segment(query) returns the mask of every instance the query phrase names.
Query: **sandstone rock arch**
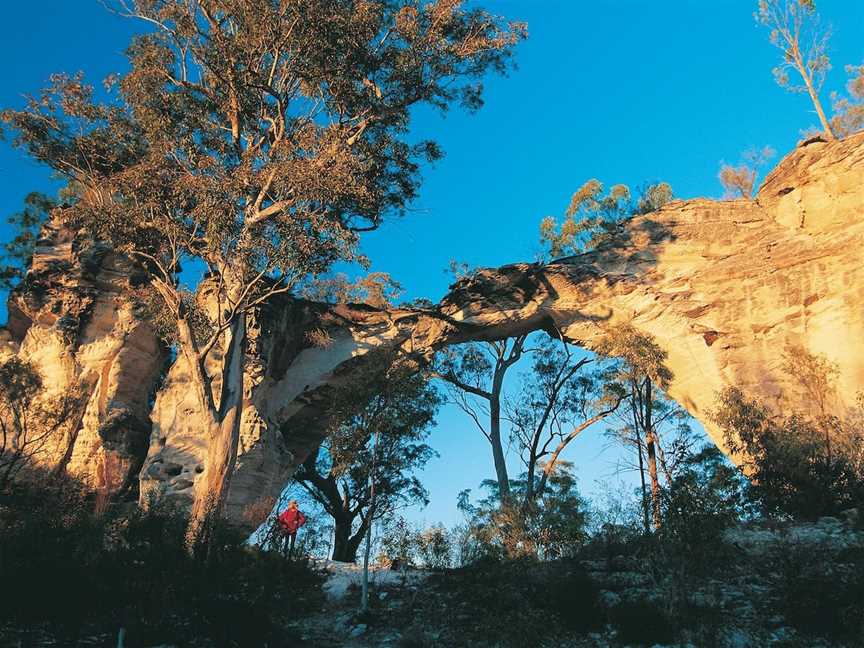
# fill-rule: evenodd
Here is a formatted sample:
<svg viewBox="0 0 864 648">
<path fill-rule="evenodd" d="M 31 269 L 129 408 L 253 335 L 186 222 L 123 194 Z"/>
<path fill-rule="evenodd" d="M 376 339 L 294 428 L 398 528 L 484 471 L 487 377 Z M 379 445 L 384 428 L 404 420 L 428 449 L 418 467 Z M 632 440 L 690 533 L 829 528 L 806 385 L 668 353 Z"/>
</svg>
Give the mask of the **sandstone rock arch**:
<svg viewBox="0 0 864 648">
<path fill-rule="evenodd" d="M 375 349 L 395 349 L 427 356 L 443 345 L 475 339 L 494 339 L 538 329 L 558 330 L 568 341 L 590 349 L 609 327 L 625 322 L 654 337 L 667 352 L 674 378 L 668 393 L 702 422 L 719 446 L 723 441 L 707 416 L 720 389 L 733 384 L 780 406 L 778 395 L 790 387 L 781 356 L 789 344 L 826 357 L 839 368 L 838 390 L 830 407 L 840 415 L 864 386 L 864 137 L 860 134 L 840 142 L 808 141 L 787 156 L 768 177 L 754 200 L 715 201 L 702 199 L 675 202 L 654 213 L 633 218 L 621 229 L 616 245 L 545 264 L 516 264 L 485 270 L 454 285 L 437 307 L 426 311 L 326 305 L 287 299 L 268 305 L 250 329 L 250 367 L 247 373 L 238 463 L 226 509 L 234 522 L 254 526 L 262 508 L 249 505 L 278 493 L 296 466 L 323 439 L 323 417 L 333 385 L 362 375 L 365 354 Z M 195 405 L 186 388 L 186 367 L 175 361 L 149 413 L 152 423 L 147 454 L 140 476 L 142 503 L 153 495 L 188 497 L 206 451 L 195 425 Z M 62 318 L 44 316 L 45 299 L 29 309 L 26 326 L 9 321 L 21 354 L 30 354 L 27 339 L 56 330 Z M 154 385 L 161 361 L 117 374 L 118 385 L 132 376 L 139 392 L 129 419 L 139 421 L 145 412 L 139 395 Z M 76 434 L 76 438 L 102 438 L 95 446 L 108 447 L 100 426 L 121 397 L 114 395 Z M 118 323 L 125 307 L 115 298 L 116 316 L 100 329 L 104 347 L 124 334 L 123 349 L 132 335 Z M 66 299 L 68 267 L 57 271 L 51 285 L 54 307 Z M 76 337 L 57 353 L 58 357 L 92 357 Z M 152 348 L 155 334 L 139 322 L 135 348 Z M 101 290 L 113 261 L 102 261 L 93 283 L 97 295 Z M 111 438 L 139 439 L 147 434 L 131 425 Z M 93 472 L 86 455 L 79 463 L 71 462 L 68 470 L 86 475 Z M 11 298 L 14 304 L 26 302 L 26 287 Z M 135 474 L 135 461 L 128 461 L 126 476 Z M 50 240 L 42 254 L 50 255 Z"/>
</svg>

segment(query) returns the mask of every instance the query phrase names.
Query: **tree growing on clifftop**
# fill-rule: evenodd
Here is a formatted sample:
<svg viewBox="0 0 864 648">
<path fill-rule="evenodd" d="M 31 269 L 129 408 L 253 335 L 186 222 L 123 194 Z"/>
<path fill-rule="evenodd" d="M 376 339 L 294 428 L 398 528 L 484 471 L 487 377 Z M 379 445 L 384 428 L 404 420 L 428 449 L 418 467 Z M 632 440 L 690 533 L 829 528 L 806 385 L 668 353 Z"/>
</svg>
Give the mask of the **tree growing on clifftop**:
<svg viewBox="0 0 864 648">
<path fill-rule="evenodd" d="M 54 75 L 50 87 L 21 110 L 5 110 L 1 117 L 15 135 L 14 142 L 67 179 L 72 191 L 62 215 L 67 224 L 106 241 L 140 261 L 151 272 L 148 289 L 172 322 L 179 359 L 187 364 L 208 449 L 203 472 L 195 483 L 189 545 L 205 544 L 222 509 L 236 461 L 241 420 L 248 394 L 257 384 L 245 369 L 250 355 L 250 314 L 259 306 L 329 268 L 336 260 L 364 262 L 358 248 L 360 232 L 376 229 L 387 214 L 400 213 L 417 193 L 420 163 L 441 156 L 435 142 L 407 143 L 412 107 L 423 103 L 444 110 L 456 103 L 473 110 L 481 106 L 481 77 L 489 70 L 504 72 L 514 44 L 525 36 L 524 26 L 504 21 L 459 0 L 435 0 L 420 6 L 408 0 L 261 0 L 117 0 L 111 4 L 120 14 L 144 20 L 154 31 L 135 38 L 128 49 L 130 72 L 106 80 L 110 98 L 102 102 L 80 76 Z M 181 285 L 181 268 L 191 260 L 205 267 L 214 302 L 208 312 L 200 312 L 193 295 Z"/>
<path fill-rule="evenodd" d="M 847 85 L 848 96 L 844 97 L 836 93 L 832 93 L 832 107 L 835 113 L 831 123 L 838 137 L 845 137 L 864 129 L 864 64 L 856 66 L 852 65 L 847 66 L 846 71 L 851 77 Z"/>
<path fill-rule="evenodd" d="M 820 28 L 814 0 L 760 0 L 755 16 L 758 23 L 770 29 L 770 42 L 782 51 L 782 63 L 773 69 L 775 80 L 782 87 L 794 93 L 808 93 L 818 117 L 825 135 L 830 140 L 836 139 L 835 134 L 823 108 L 819 95 L 827 73 L 831 67 L 830 59 L 827 54 L 827 47 L 830 31 Z M 794 83 L 790 77 L 790 70 L 801 76 L 801 84 Z"/>
<path fill-rule="evenodd" d="M 554 258 L 567 254 L 578 254 L 594 249 L 603 244 L 614 242 L 620 225 L 626 219 L 638 214 L 646 214 L 661 208 L 673 199 L 672 187 L 667 183 L 661 182 L 645 186 L 635 202 L 629 186 L 617 183 L 606 192 L 600 180 L 592 179 L 582 185 L 573 195 L 561 223 L 553 216 L 545 217 L 540 223 L 540 234 L 541 244 L 548 248 L 549 255 Z"/>
<path fill-rule="evenodd" d="M 727 198 L 733 198 L 737 196 L 747 199 L 751 199 L 757 186 L 756 182 L 758 177 L 759 169 L 775 156 L 775 152 L 771 147 L 767 146 L 760 149 L 752 148 L 745 151 L 738 166 L 734 166 L 721 161 L 721 166 L 718 176 Z"/>
</svg>

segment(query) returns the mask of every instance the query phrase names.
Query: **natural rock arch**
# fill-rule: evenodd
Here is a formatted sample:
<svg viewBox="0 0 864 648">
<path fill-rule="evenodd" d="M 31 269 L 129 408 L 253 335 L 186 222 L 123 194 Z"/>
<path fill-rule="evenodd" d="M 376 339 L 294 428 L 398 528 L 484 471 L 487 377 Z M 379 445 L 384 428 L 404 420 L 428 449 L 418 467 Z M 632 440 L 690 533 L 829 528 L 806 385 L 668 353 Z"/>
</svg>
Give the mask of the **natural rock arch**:
<svg viewBox="0 0 864 648">
<path fill-rule="evenodd" d="M 783 351 L 791 344 L 836 363 L 840 373 L 831 411 L 841 415 L 864 386 L 864 271 L 864 133 L 840 142 L 809 141 L 795 150 L 768 176 L 755 200 L 714 201 L 701 199 L 674 202 L 657 212 L 633 218 L 622 227 L 615 245 L 545 264 L 517 264 L 481 271 L 453 286 L 450 293 L 432 310 L 379 309 L 353 305 L 332 306 L 287 299 L 268 305 L 250 328 L 250 368 L 247 374 L 238 463 L 227 503 L 227 516 L 237 523 L 254 526 L 267 506 L 253 506 L 279 493 L 295 467 L 322 439 L 331 386 L 363 374 L 364 356 L 371 350 L 392 349 L 428 356 L 441 346 L 470 340 L 495 339 L 538 329 L 559 331 L 566 340 L 590 349 L 611 326 L 626 323 L 653 337 L 668 354 L 668 364 L 674 375 L 668 393 L 702 422 L 716 443 L 724 444 L 708 415 L 719 391 L 731 384 L 771 402 L 792 386 L 783 368 Z M 181 359 L 173 365 L 151 411 L 150 447 L 140 477 L 142 503 L 153 495 L 187 498 L 207 450 L 195 424 L 195 404 L 187 389 L 186 370 Z M 41 320 L 36 308 L 24 337 L 58 326 L 57 318 Z M 156 379 L 152 370 L 137 381 L 142 391 Z M 105 328 L 105 339 L 117 337 L 117 330 Z M 86 474 L 86 462 L 68 467 Z M 68 354 L 79 353 L 72 342 Z M 142 435 L 130 428 L 126 436 Z"/>
</svg>

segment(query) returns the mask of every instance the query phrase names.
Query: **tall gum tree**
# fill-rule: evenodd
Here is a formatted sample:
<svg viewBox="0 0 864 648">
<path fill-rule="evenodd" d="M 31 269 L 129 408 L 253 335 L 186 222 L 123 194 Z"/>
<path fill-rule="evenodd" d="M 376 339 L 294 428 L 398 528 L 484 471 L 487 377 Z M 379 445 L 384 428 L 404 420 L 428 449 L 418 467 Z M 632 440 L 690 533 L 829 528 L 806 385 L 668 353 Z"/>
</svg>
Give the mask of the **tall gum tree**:
<svg viewBox="0 0 864 648">
<path fill-rule="evenodd" d="M 130 72 L 107 79 L 108 98 L 101 101 L 80 76 L 56 75 L 41 96 L 31 97 L 25 109 L 4 111 L 3 119 L 17 144 L 69 180 L 71 198 L 61 214 L 64 221 L 138 259 L 150 274 L 144 291 L 172 325 L 172 342 L 188 367 L 208 445 L 204 471 L 196 482 L 189 531 L 190 546 L 205 545 L 224 503 L 236 461 L 241 415 L 255 381 L 246 370 L 250 354 L 250 319 L 256 307 L 328 270 L 336 260 L 363 261 L 358 249 L 360 232 L 376 229 L 388 214 L 399 213 L 418 191 L 420 162 L 441 156 L 435 142 L 408 143 L 410 110 L 419 103 L 445 110 L 455 103 L 474 110 L 481 105 L 481 77 L 489 71 L 505 72 L 514 45 L 526 35 L 525 27 L 465 6 L 461 0 L 435 0 L 424 4 L 408 0 L 116 0 L 108 5 L 122 15 L 144 21 L 152 31 L 134 38 L 128 50 Z M 206 267 L 208 307 L 202 309 L 181 283 L 182 266 L 191 262 Z"/>
<path fill-rule="evenodd" d="M 831 67 L 830 59 L 827 53 L 830 32 L 820 27 L 814 0 L 759 0 L 755 17 L 758 23 L 770 29 L 770 42 L 781 51 L 783 59 L 781 64 L 773 69 L 775 79 L 779 85 L 792 92 L 808 94 L 816 112 L 825 135 L 830 141 L 837 138 L 822 105 L 819 95 L 827 73 Z M 794 70 L 801 79 L 801 84 L 792 83 L 789 70 Z"/>
</svg>

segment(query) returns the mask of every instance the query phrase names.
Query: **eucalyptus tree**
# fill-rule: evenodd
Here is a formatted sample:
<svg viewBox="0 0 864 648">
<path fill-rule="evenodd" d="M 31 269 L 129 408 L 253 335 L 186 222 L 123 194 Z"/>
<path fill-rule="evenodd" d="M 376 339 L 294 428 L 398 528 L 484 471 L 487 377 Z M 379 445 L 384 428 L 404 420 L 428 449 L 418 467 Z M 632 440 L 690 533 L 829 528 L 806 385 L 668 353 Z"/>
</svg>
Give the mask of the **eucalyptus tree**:
<svg viewBox="0 0 864 648">
<path fill-rule="evenodd" d="M 554 216 L 545 217 L 540 224 L 540 241 L 551 257 L 587 252 L 605 244 L 615 243 L 620 223 L 635 215 L 646 214 L 661 208 L 673 199 L 672 187 L 667 183 L 661 182 L 645 185 L 635 200 L 629 186 L 622 184 L 615 184 L 607 190 L 598 179 L 589 179 L 572 196 L 561 222 Z"/>
<path fill-rule="evenodd" d="M 776 153 L 771 147 L 766 146 L 761 149 L 751 148 L 742 153 L 742 160 L 737 167 L 722 161 L 718 177 L 725 191 L 725 197 L 732 198 L 739 197 L 752 200 L 754 192 L 758 187 L 757 182 L 759 171 Z"/>
<path fill-rule="evenodd" d="M 2 116 L 16 143 L 68 180 L 72 197 L 59 216 L 67 225 L 114 244 L 149 270 L 148 290 L 172 323 L 179 357 L 188 365 L 208 448 L 204 472 L 196 483 L 189 538 L 192 545 L 206 539 L 223 505 L 235 463 L 243 401 L 249 312 L 341 261 L 365 261 L 358 248 L 360 233 L 377 228 L 388 214 L 400 213 L 418 192 L 420 163 L 442 155 L 435 142 L 408 143 L 411 110 L 422 103 L 443 110 L 457 103 L 472 111 L 481 105 L 481 77 L 489 71 L 505 72 L 515 43 L 526 35 L 524 25 L 508 22 L 458 0 L 260 0 L 113 0 L 109 5 L 120 14 L 142 20 L 151 30 L 134 38 L 128 50 L 129 72 L 107 78 L 105 98 L 78 75 L 54 75 L 48 88 L 20 110 L 5 110 Z M 181 270 L 192 263 L 204 266 L 212 304 L 197 315 L 194 297 L 182 287 Z M 217 362 L 221 381 L 213 381 L 207 362 Z"/>
<path fill-rule="evenodd" d="M 650 528 L 649 511 L 656 529 L 662 524 L 661 491 L 658 467 L 658 454 L 661 455 L 660 467 L 671 473 L 659 442 L 658 433 L 660 424 L 672 416 L 680 418 L 684 411 L 666 401 L 662 393 L 673 377 L 671 371 L 665 366 L 666 354 L 650 337 L 626 325 L 614 328 L 597 346 L 596 351 L 602 356 L 616 359 L 610 377 L 618 383 L 626 394 L 626 405 L 622 411 L 622 439 L 636 447 L 640 477 L 642 481 L 644 519 L 646 531 Z M 651 493 L 649 498 L 645 491 L 644 464 L 647 464 Z"/>
<path fill-rule="evenodd" d="M 832 93 L 832 107 L 835 113 L 831 123 L 836 134 L 840 137 L 845 137 L 864 129 L 864 64 L 859 65 L 847 65 L 846 70 L 850 78 L 846 85 L 847 97 L 837 93 Z"/>
<path fill-rule="evenodd" d="M 814 0 L 759 0 L 755 15 L 757 22 L 770 30 L 770 42 L 782 52 L 782 63 L 772 70 L 777 84 L 791 92 L 808 94 L 816 112 L 825 135 L 830 140 L 837 139 L 819 97 L 826 75 L 831 66 L 828 50 L 829 31 L 820 25 Z M 790 71 L 800 77 L 802 83 L 795 83 L 790 77 Z"/>
<path fill-rule="evenodd" d="M 447 348 L 438 354 L 432 375 L 445 381 L 448 387 L 450 398 L 471 420 L 489 443 L 496 475 L 497 490 L 502 502 L 507 503 L 510 498 L 510 478 L 506 461 L 506 437 L 503 424 L 505 379 L 509 370 L 527 353 L 531 353 L 532 349 L 526 346 L 528 335 L 520 335 L 515 337 L 497 341 L 469 343 Z"/>
<path fill-rule="evenodd" d="M 332 431 L 324 445 L 302 464 L 295 475 L 297 482 L 334 519 L 334 543 L 332 560 L 355 563 L 359 546 L 375 521 L 387 518 L 400 508 L 418 503 L 428 504 L 428 492 L 415 474 L 436 454 L 425 442 L 440 404 L 440 397 L 425 375 L 412 367 L 397 363 L 391 366 L 389 357 L 371 367 L 362 383 L 345 385 L 335 394 L 331 425 Z"/>
<path fill-rule="evenodd" d="M 547 336 L 537 343 L 530 371 L 523 373 L 521 388 L 505 400 L 505 413 L 510 426 L 512 441 L 525 469 L 525 481 L 521 506 L 527 510 L 543 497 L 551 476 L 555 474 L 563 452 L 581 433 L 614 413 L 622 403 L 625 395 L 619 385 L 605 382 L 603 370 L 588 371 L 598 362 L 589 355 L 574 354 L 572 347 L 564 342 Z"/>
</svg>

